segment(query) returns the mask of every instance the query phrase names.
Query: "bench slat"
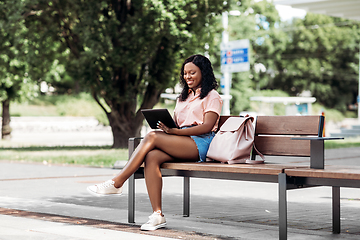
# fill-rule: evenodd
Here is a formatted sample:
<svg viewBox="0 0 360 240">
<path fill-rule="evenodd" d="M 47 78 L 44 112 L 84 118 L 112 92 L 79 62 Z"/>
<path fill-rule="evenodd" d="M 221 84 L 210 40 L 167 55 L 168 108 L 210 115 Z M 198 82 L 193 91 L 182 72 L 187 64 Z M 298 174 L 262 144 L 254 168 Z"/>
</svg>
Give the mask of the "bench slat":
<svg viewBox="0 0 360 240">
<path fill-rule="evenodd" d="M 326 166 L 326 168 L 324 169 L 312 169 L 308 167 L 293 169 L 285 169 L 285 173 L 289 176 L 303 177 L 324 178 L 334 179 L 353 180 L 360 180 L 360 167 L 354 166 L 349 167 L 330 165 L 332 166 Z"/>
<path fill-rule="evenodd" d="M 256 121 L 255 134 L 258 135 L 264 134 L 267 135 L 311 135 L 318 136 L 320 130 L 319 128 L 321 117 L 319 116 L 258 116 Z"/>
<path fill-rule="evenodd" d="M 292 140 L 291 141 L 291 137 L 269 136 L 255 136 L 254 142 L 256 147 L 263 155 L 286 156 L 293 156 L 310 157 L 310 141 Z M 252 154 L 257 154 L 254 150 Z"/>
<path fill-rule="evenodd" d="M 215 163 L 209 162 L 203 163 L 185 162 L 187 163 L 177 162 L 166 162 L 161 165 L 161 168 L 167 169 L 171 169 L 189 171 L 198 171 L 211 172 L 240 173 L 253 174 L 276 175 L 282 173 L 285 168 L 292 168 L 295 166 L 288 166 L 276 164 L 261 164 L 257 165 L 241 164 L 234 164 L 228 165 L 230 164 Z"/>
</svg>

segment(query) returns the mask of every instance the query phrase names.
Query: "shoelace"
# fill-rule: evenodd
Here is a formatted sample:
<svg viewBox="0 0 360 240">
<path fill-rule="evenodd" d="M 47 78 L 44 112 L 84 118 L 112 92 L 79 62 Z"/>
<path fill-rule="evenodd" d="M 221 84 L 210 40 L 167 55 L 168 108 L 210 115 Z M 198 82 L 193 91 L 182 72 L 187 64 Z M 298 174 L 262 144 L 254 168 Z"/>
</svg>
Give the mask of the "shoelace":
<svg viewBox="0 0 360 240">
<path fill-rule="evenodd" d="M 108 181 L 102 183 L 98 185 L 97 184 L 98 189 L 104 189 L 112 186 L 113 185 L 113 181 L 112 180 L 108 180 Z"/>
</svg>

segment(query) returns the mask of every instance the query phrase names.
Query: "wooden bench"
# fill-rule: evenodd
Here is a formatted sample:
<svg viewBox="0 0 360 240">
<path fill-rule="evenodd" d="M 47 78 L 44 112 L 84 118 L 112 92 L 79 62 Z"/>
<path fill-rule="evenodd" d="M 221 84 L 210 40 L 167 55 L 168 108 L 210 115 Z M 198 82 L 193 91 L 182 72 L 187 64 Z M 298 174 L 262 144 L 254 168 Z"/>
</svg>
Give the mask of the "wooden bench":
<svg viewBox="0 0 360 240">
<path fill-rule="evenodd" d="M 313 169 L 308 167 L 287 169 L 279 176 L 279 214 L 285 215 L 281 218 L 286 219 L 287 209 L 287 198 L 286 191 L 289 190 L 309 187 L 324 186 L 332 187 L 332 225 L 333 233 L 337 234 L 340 233 L 340 187 L 360 188 L 360 167 L 356 166 L 336 166 L 328 166 L 324 169 Z M 287 222 L 284 219 L 283 226 L 283 231 L 285 231 Z M 286 232 L 283 232 L 284 236 L 286 236 Z"/>
<path fill-rule="evenodd" d="M 298 166 L 291 163 L 287 164 L 267 163 L 258 165 L 240 164 L 231 165 L 218 163 L 172 162 L 165 163 L 161 165 L 161 170 L 163 177 L 170 176 L 180 176 L 184 178 L 183 199 L 183 216 L 190 216 L 190 177 L 234 180 L 278 183 L 279 189 L 279 239 L 287 239 L 287 208 L 286 191 L 290 189 L 294 189 L 307 186 L 319 186 L 322 181 L 317 184 L 315 177 L 309 176 L 313 171 L 324 168 L 324 140 L 329 138 L 322 138 L 324 123 L 324 116 L 260 116 L 256 118 L 255 131 L 255 143 L 258 150 L 265 156 L 283 156 L 291 158 L 294 157 L 309 157 L 310 161 L 309 167 L 303 166 Z M 144 178 L 143 166 L 129 178 L 128 218 L 129 223 L 135 223 L 135 179 Z M 129 158 L 139 142 L 141 138 L 131 138 L 129 141 Z M 339 199 L 337 185 L 334 190 L 336 195 L 335 201 L 337 205 Z M 221 116 L 219 126 L 220 125 L 230 116 Z M 252 159 L 256 159 L 256 151 L 252 151 Z M 301 172 L 304 176 L 296 176 Z M 325 186 L 330 185 L 326 182 Z"/>
</svg>

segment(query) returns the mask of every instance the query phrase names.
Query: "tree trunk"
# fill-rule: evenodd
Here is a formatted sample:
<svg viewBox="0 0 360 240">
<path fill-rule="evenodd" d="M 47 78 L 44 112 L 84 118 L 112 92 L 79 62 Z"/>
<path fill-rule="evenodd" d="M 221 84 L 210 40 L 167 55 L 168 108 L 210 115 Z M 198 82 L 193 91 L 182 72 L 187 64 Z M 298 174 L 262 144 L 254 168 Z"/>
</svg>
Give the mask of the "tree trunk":
<svg viewBox="0 0 360 240">
<path fill-rule="evenodd" d="M 9 99 L 2 101 L 2 139 L 10 139 L 11 137 L 10 119 L 10 113 L 9 109 L 10 101 Z"/>
<path fill-rule="evenodd" d="M 112 112 L 107 114 L 111 128 L 113 136 L 113 143 L 112 148 L 127 148 L 128 146 L 128 139 L 132 137 L 139 137 L 142 125 L 142 121 L 137 121 L 134 119 L 125 120 L 124 118 L 116 117 L 120 115 L 119 111 L 116 113 Z"/>
<path fill-rule="evenodd" d="M 110 101 L 108 105 L 115 106 L 111 108 L 111 112 L 107 112 L 98 99 L 95 96 L 95 99 L 105 112 L 109 121 L 112 130 L 113 138 L 113 143 L 112 148 L 128 148 L 128 139 L 132 137 L 140 137 L 141 130 L 143 123 L 144 118 L 140 110 L 134 112 L 136 104 L 135 105 L 136 101 L 124 103 L 119 105 L 116 104 L 117 99 Z M 144 95 L 144 101 L 140 108 L 141 109 L 151 109 L 158 101 L 160 97 L 161 89 L 158 89 L 152 86 L 148 86 L 145 94 Z"/>
<path fill-rule="evenodd" d="M 129 82 L 133 83 L 137 80 L 135 75 L 131 75 L 121 69 L 115 73 L 114 89 L 118 90 L 116 93 L 109 91 L 109 95 L 103 95 L 102 97 L 111 111 L 109 112 L 108 110 L 99 99 L 96 90 L 92 90 L 92 95 L 95 100 L 104 111 L 109 121 L 113 136 L 113 143 L 112 148 L 128 148 L 128 139 L 132 137 L 140 137 L 141 130 L 144 118 L 140 110 L 143 109 L 151 109 L 160 100 L 160 94 L 163 90 L 163 88 L 159 87 L 155 84 L 149 83 L 146 87 L 146 89 L 143 93 L 142 102 L 139 108 L 137 108 L 137 91 L 135 91 L 129 87 Z M 124 79 L 121 81 L 118 79 Z"/>
</svg>

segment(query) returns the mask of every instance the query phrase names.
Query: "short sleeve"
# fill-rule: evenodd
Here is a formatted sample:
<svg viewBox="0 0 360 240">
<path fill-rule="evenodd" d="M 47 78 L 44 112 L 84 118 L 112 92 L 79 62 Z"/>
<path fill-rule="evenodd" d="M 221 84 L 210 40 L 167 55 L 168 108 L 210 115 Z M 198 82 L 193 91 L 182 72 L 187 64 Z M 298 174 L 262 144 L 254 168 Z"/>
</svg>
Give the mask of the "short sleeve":
<svg viewBox="0 0 360 240">
<path fill-rule="evenodd" d="M 222 100 L 220 96 L 216 90 L 213 90 L 209 93 L 208 100 L 205 107 L 204 113 L 209 112 L 214 112 L 218 114 L 220 116 L 222 108 Z"/>
</svg>

